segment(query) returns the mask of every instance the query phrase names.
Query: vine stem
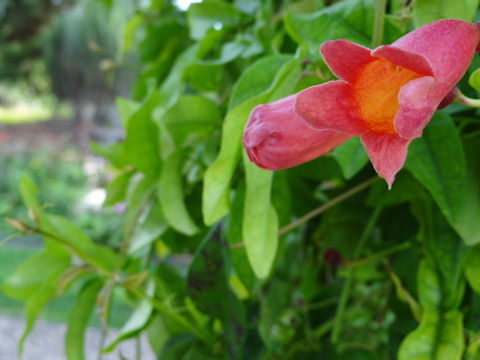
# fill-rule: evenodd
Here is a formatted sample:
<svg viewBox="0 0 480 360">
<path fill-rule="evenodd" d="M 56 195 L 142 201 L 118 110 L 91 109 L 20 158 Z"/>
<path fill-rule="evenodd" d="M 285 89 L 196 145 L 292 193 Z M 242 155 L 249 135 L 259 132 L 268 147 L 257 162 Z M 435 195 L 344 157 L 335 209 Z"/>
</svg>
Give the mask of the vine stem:
<svg viewBox="0 0 480 360">
<path fill-rule="evenodd" d="M 331 340 L 333 344 L 337 343 L 341 329 L 346 307 L 353 283 L 355 269 L 348 269 L 346 273 L 346 281 L 342 289 L 338 305 L 333 324 L 332 334 L 331 335 Z M 354 261 L 358 259 L 364 248 L 367 240 L 381 212 L 382 207 L 377 207 L 371 215 L 363 231 L 355 248 L 353 257 Z"/>
<path fill-rule="evenodd" d="M 466 106 L 474 108 L 480 108 L 480 99 L 476 99 L 472 98 L 466 96 L 458 90 L 457 92 L 457 96 L 455 100 L 455 102 L 460 103 Z"/>
<path fill-rule="evenodd" d="M 384 24 L 386 7 L 386 0 L 376 0 L 375 14 L 373 31 L 372 40 L 372 48 L 375 48 L 382 44 L 384 28 Z"/>
<path fill-rule="evenodd" d="M 374 177 L 356 186 L 334 198 L 328 202 L 306 214 L 289 224 L 281 228 L 278 232 L 278 237 L 293 229 L 299 226 L 332 207 L 337 204 L 341 202 L 363 190 L 378 180 L 378 177 Z"/>
</svg>

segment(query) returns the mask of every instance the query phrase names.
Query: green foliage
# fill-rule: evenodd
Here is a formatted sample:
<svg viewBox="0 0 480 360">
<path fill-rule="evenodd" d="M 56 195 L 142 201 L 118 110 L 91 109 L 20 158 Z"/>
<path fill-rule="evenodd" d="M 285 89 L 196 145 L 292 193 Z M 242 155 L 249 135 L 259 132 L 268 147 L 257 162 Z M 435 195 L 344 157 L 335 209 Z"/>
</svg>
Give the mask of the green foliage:
<svg viewBox="0 0 480 360">
<path fill-rule="evenodd" d="M 413 7 L 413 20 L 416 27 L 418 27 L 425 24 L 439 19 L 450 18 L 463 19 L 461 20 L 471 21 L 474 19 L 477 8 L 479 4 L 479 0 L 468 0 L 454 1 L 454 2 L 446 0 L 417 0 Z"/>
<path fill-rule="evenodd" d="M 110 163 L 114 176 L 108 186 L 104 207 L 127 206 L 118 226 L 122 242 L 100 240 L 68 219 L 67 206 L 51 209 L 45 202 L 58 202 L 38 173 L 23 178 L 18 182 L 24 205 L 7 213 L 17 231 L 41 236 L 45 247 L 22 264 L 3 281 L 2 291 L 26 304 L 27 326 L 24 339 L 44 305 L 71 289 L 77 296 L 70 313 L 66 338 L 68 359 L 83 359 L 83 335 L 90 317 L 109 327 L 112 305 L 122 293 L 134 310 L 115 338 L 100 351 L 111 352 L 121 341 L 147 334 L 153 352 L 161 359 L 475 359 L 479 354 L 480 252 L 479 124 L 476 111 L 454 106 L 436 113 L 421 137 L 411 143 L 405 168 L 399 173 L 391 191 L 375 175 L 359 139 L 354 137 L 324 156 L 294 168 L 275 172 L 259 169 L 249 161 L 241 146 L 242 131 L 253 108 L 333 78 L 318 55 L 318 46 L 327 39 L 346 38 L 369 46 L 373 33 L 375 0 L 302 1 L 210 0 L 194 4 L 184 13 L 167 1 L 131 2 L 135 8 L 125 22 L 119 58 L 136 57 L 138 74 L 130 99 L 116 100 L 125 135 L 124 141 L 108 145 L 92 144 L 92 149 Z M 390 1 L 382 40 L 387 44 L 404 34 L 404 30 L 414 25 L 447 15 L 473 18 L 478 2 L 434 3 L 418 0 L 414 2 Z M 113 13 L 118 1 L 104 1 L 90 8 Z M 473 93 L 465 79 L 458 84 L 464 92 Z M 427 15 L 427 5 L 437 10 Z M 75 26 L 83 29 L 79 18 Z"/>
</svg>

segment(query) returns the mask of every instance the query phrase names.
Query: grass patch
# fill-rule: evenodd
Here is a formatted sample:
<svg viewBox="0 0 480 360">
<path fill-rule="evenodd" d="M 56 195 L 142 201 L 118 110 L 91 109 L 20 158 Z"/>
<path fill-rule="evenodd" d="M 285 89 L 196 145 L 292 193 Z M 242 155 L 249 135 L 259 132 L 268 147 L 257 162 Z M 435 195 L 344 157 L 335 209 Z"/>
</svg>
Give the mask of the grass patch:
<svg viewBox="0 0 480 360">
<path fill-rule="evenodd" d="M 22 103 L 7 107 L 0 107 L 0 123 L 11 124 L 16 124 L 37 122 L 51 120 L 49 119 L 56 118 L 67 119 L 73 117 L 73 110 L 68 106 L 64 104 L 59 105 L 58 109 L 53 110 L 49 107 L 36 104 L 29 104 Z"/>
</svg>

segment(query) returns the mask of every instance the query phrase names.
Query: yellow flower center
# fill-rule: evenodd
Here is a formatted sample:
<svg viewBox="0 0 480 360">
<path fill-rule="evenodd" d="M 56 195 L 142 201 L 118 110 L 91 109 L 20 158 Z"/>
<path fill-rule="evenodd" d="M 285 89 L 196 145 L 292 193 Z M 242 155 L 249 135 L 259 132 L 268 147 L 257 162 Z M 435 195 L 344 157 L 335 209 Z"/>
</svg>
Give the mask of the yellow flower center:
<svg viewBox="0 0 480 360">
<path fill-rule="evenodd" d="M 353 93 L 359 107 L 360 113 L 362 117 L 368 124 L 371 130 L 391 134 L 397 134 L 393 124 L 393 119 L 400 106 L 397 98 L 400 88 L 409 81 L 422 76 L 417 73 L 408 69 L 393 64 L 383 59 L 377 59 L 364 66 L 364 68 L 353 85 Z"/>
</svg>

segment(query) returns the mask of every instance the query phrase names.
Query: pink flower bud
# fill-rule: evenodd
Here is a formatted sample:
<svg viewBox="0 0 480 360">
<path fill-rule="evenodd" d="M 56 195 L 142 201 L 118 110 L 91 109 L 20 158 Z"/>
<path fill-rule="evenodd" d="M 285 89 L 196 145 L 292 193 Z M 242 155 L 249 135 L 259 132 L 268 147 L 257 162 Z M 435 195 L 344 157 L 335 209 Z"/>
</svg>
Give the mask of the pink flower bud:
<svg viewBox="0 0 480 360">
<path fill-rule="evenodd" d="M 314 129 L 307 125 L 303 119 L 294 112 L 295 94 L 272 103 L 257 106 L 252 111 L 245 127 L 242 139 L 242 143 L 251 161 L 261 168 L 273 170 L 279 170 L 295 166 L 320 156 L 350 138 L 350 136 L 331 129 Z"/>
</svg>

